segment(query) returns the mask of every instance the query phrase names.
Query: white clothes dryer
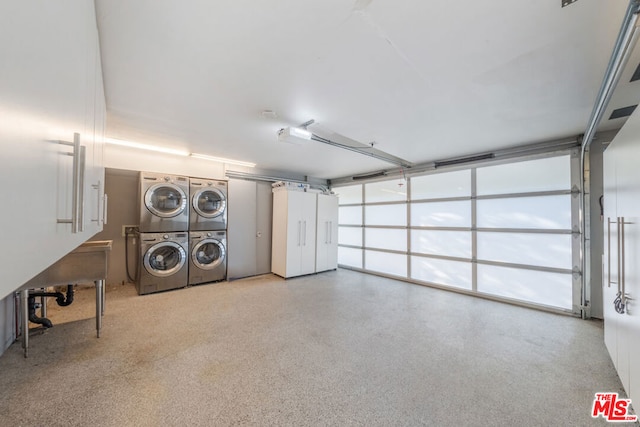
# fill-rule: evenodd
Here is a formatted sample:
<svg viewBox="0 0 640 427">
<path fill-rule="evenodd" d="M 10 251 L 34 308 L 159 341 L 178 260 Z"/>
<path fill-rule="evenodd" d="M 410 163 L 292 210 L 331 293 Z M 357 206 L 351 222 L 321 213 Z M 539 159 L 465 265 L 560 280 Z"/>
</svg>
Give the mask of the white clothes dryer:
<svg viewBox="0 0 640 427">
<path fill-rule="evenodd" d="M 189 226 L 189 210 L 188 205 L 189 177 L 146 172 L 140 172 L 139 196 L 140 204 L 140 219 L 139 228 L 141 232 L 158 232 L 187 231 Z"/>
<path fill-rule="evenodd" d="M 222 230 L 226 230 L 227 226 L 227 193 L 228 185 L 227 181 L 220 181 L 196 178 L 190 178 L 190 222 L 189 229 L 201 231 Z"/>
<path fill-rule="evenodd" d="M 218 281 L 226 279 L 227 262 L 226 253 L 226 231 L 202 231 L 196 232 L 190 231 L 189 236 L 189 284 L 193 285 Z"/>
<path fill-rule="evenodd" d="M 139 295 L 181 288 L 188 285 L 188 232 L 179 232 L 177 233 L 140 233 L 140 266 L 138 270 L 139 277 L 135 285 Z"/>
</svg>

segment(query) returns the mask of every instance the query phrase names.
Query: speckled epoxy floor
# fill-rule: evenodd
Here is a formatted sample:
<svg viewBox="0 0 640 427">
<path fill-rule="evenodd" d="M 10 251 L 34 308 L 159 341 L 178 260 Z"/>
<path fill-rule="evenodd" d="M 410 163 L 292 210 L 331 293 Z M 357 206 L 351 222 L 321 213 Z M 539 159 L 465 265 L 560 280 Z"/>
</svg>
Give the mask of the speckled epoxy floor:
<svg viewBox="0 0 640 427">
<path fill-rule="evenodd" d="M 93 288 L 80 288 L 74 305 L 62 309 L 50 304 L 49 316 L 56 326 L 40 334 L 32 334 L 29 359 L 24 360 L 19 342 L 12 345 L 0 359 L 0 426 L 179 426 L 274 425 L 302 426 L 331 425 L 538 426 L 607 425 L 603 419 L 592 419 L 590 413 L 594 392 L 623 390 L 603 345 L 602 323 L 546 313 L 344 270 L 287 280 L 271 276 L 194 287 L 138 297 L 132 284 L 108 286 L 103 336 L 96 340 L 93 315 Z"/>
</svg>

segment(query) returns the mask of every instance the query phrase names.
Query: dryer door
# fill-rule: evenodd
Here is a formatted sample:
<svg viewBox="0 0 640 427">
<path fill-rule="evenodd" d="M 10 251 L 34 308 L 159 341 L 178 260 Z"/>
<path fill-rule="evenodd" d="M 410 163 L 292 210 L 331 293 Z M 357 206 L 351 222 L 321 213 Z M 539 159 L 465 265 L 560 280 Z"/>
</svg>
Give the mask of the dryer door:
<svg viewBox="0 0 640 427">
<path fill-rule="evenodd" d="M 173 275 L 183 267 L 186 261 L 186 252 L 182 246 L 174 242 L 166 241 L 155 244 L 147 250 L 144 256 L 143 263 L 146 270 L 152 275 L 158 277 L 165 277 Z"/>
<path fill-rule="evenodd" d="M 151 186 L 146 192 L 144 198 L 145 205 L 148 210 L 155 215 L 164 218 L 171 218 L 183 213 L 187 205 L 187 197 L 184 191 L 179 187 L 170 183 L 162 183 Z"/>
<path fill-rule="evenodd" d="M 224 245 L 219 240 L 213 239 L 205 239 L 194 246 L 191 255 L 192 262 L 198 267 L 204 270 L 211 270 L 221 265 L 224 261 L 226 255 Z"/>
<path fill-rule="evenodd" d="M 223 214 L 226 208 L 226 198 L 222 191 L 215 188 L 205 188 L 196 192 L 193 196 L 192 204 L 195 211 L 201 216 L 205 218 L 214 218 Z"/>
</svg>

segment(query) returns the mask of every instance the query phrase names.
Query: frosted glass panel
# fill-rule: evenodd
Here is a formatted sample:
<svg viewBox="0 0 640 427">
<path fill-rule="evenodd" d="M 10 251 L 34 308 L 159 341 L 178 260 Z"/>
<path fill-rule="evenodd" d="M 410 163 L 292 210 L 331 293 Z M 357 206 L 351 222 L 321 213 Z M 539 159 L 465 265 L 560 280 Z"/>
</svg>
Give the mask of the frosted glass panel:
<svg viewBox="0 0 640 427">
<path fill-rule="evenodd" d="M 464 258 L 471 258 L 471 232 L 459 231 L 421 230 L 411 230 L 411 251 L 413 252 L 436 255 L 454 256 Z"/>
<path fill-rule="evenodd" d="M 471 227 L 471 205 L 470 201 L 454 201 L 452 202 L 418 203 L 411 204 L 411 226 L 435 226 L 458 227 Z"/>
<path fill-rule="evenodd" d="M 367 250 L 365 253 L 365 268 L 368 270 L 407 278 L 407 259 L 406 255 L 393 254 Z"/>
<path fill-rule="evenodd" d="M 401 179 L 386 181 L 365 184 L 365 203 L 392 201 L 404 201 L 408 198 L 406 196 L 407 190 L 406 192 L 407 186 L 405 180 Z"/>
<path fill-rule="evenodd" d="M 501 267 L 478 265 L 478 291 L 490 294 L 567 309 L 572 309 L 572 275 Z"/>
<path fill-rule="evenodd" d="M 366 228 L 365 231 L 365 246 L 368 248 L 374 248 L 403 251 L 407 251 L 407 231 L 402 229 L 388 229 Z"/>
<path fill-rule="evenodd" d="M 471 196 L 471 174 L 470 170 L 463 170 L 452 172 L 440 173 L 418 177 L 411 178 L 411 200 L 453 197 Z"/>
<path fill-rule="evenodd" d="M 549 267 L 572 269 L 572 235 L 518 233 L 494 233 L 478 232 L 478 259 Z"/>
<path fill-rule="evenodd" d="M 477 168 L 477 195 L 516 193 L 559 190 L 571 190 L 570 167 L 570 156 L 563 156 L 512 163 L 501 165 Z"/>
<path fill-rule="evenodd" d="M 358 246 L 362 246 L 362 228 L 346 227 L 339 227 L 338 239 L 338 243 L 344 245 Z"/>
<path fill-rule="evenodd" d="M 353 206 L 351 207 L 339 207 L 339 224 L 356 225 L 362 225 L 362 206 Z"/>
<path fill-rule="evenodd" d="M 362 250 L 360 249 L 347 248 L 343 247 L 338 247 L 338 264 L 348 266 L 359 268 L 362 268 Z"/>
<path fill-rule="evenodd" d="M 538 229 L 571 229 L 571 195 L 561 195 L 557 196 L 525 197 L 479 200 L 477 202 L 477 225 L 481 228 L 515 228 Z"/>
<path fill-rule="evenodd" d="M 362 185 L 357 185 L 353 186 L 349 186 L 332 188 L 333 191 L 338 195 L 339 199 L 339 204 L 349 204 L 362 203 Z"/>
<path fill-rule="evenodd" d="M 372 225 L 401 226 L 406 226 L 407 213 L 406 212 L 406 204 L 392 205 L 365 206 L 365 225 Z"/>
<path fill-rule="evenodd" d="M 448 286 L 458 287 L 466 289 L 471 289 L 472 275 L 472 267 L 470 263 L 419 257 L 412 256 L 411 259 L 411 265 L 412 279 Z"/>
</svg>

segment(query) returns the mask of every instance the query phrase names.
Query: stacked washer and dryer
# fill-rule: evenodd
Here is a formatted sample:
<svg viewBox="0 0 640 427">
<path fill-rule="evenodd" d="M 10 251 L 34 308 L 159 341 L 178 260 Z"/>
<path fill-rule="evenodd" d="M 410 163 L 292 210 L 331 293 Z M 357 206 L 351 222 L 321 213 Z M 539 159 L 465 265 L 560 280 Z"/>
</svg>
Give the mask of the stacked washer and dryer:
<svg viewBox="0 0 640 427">
<path fill-rule="evenodd" d="M 217 281 L 226 279 L 227 266 L 226 249 L 227 241 L 226 237 L 227 221 L 227 193 L 228 185 L 226 181 L 220 181 L 205 179 L 191 178 L 190 183 L 189 251 L 189 284 L 193 285 Z"/>
<path fill-rule="evenodd" d="M 140 241 L 140 252 L 138 274 L 136 284 L 137 292 L 141 295 L 226 279 L 226 182 L 200 179 L 164 174 L 141 172 L 139 189 L 140 211 L 139 237 Z"/>
</svg>

